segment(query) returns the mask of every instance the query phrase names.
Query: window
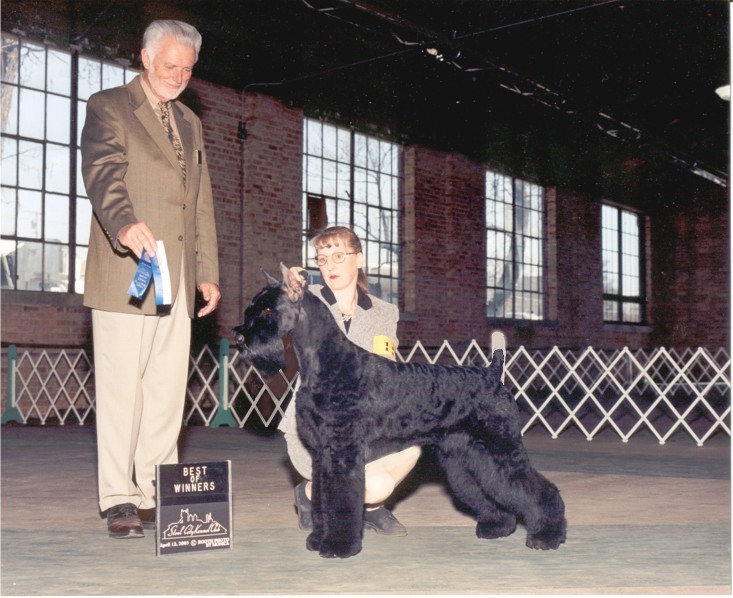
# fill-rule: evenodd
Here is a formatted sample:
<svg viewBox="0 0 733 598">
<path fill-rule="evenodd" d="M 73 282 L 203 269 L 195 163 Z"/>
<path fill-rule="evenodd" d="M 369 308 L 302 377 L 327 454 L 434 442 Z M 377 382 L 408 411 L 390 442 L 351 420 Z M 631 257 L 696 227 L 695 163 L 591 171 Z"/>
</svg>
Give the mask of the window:
<svg viewBox="0 0 733 598">
<path fill-rule="evenodd" d="M 640 218 L 636 213 L 609 205 L 602 205 L 602 245 L 604 302 L 603 306 L 604 322 L 641 323 L 645 318 L 642 290 L 642 244 Z"/>
<path fill-rule="evenodd" d="M 2 289 L 82 293 L 84 288 L 84 274 L 92 210 L 84 189 L 80 171 L 79 138 L 84 121 L 86 101 L 91 94 L 104 88 L 123 84 L 137 74 L 119 65 L 82 57 L 76 54 L 2 32 L 2 189 L 2 237 L 0 247 Z"/>
<path fill-rule="evenodd" d="M 537 185 L 487 170 L 485 185 L 487 259 L 487 316 L 493 318 L 507 318 L 525 320 L 542 320 L 545 316 L 544 228 L 545 206 L 544 189 Z"/>
<path fill-rule="evenodd" d="M 340 225 L 351 227 L 361 240 L 365 258 L 365 270 L 372 293 L 394 304 L 398 303 L 400 250 L 398 226 L 401 148 L 396 144 L 312 119 L 306 118 L 304 123 L 303 174 L 303 260 L 316 280 L 320 274 L 313 264 L 314 250 L 309 240 L 317 230 L 330 226 Z"/>
</svg>

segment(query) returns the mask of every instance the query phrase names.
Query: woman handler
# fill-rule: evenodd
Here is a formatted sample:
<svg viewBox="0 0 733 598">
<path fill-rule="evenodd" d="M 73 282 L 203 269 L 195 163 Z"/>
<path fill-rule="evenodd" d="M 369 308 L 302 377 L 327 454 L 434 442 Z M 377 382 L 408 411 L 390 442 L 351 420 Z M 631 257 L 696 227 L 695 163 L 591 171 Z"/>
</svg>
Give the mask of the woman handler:
<svg viewBox="0 0 733 598">
<path fill-rule="evenodd" d="M 369 294 L 366 276 L 363 271 L 364 257 L 360 240 L 350 228 L 336 226 L 322 230 L 311 241 L 317 252 L 316 261 L 326 286 L 309 285 L 309 290 L 327 305 L 339 326 L 353 343 L 369 351 L 375 352 L 394 360 L 394 349 L 398 344 L 396 335 L 399 312 L 397 307 Z M 421 452 L 418 446 L 395 452 L 396 448 L 385 442 L 370 445 L 367 449 L 365 472 L 365 501 L 364 528 L 386 535 L 403 536 L 407 534 L 406 529 L 383 504 L 397 486 L 415 466 Z M 284 433 L 289 457 L 294 467 L 306 479 L 295 488 L 295 502 L 300 529 L 311 529 L 311 457 L 298 436 L 295 413 L 297 391 L 293 396 L 278 427 Z M 297 273 L 306 275 L 301 268 L 291 268 Z"/>
</svg>

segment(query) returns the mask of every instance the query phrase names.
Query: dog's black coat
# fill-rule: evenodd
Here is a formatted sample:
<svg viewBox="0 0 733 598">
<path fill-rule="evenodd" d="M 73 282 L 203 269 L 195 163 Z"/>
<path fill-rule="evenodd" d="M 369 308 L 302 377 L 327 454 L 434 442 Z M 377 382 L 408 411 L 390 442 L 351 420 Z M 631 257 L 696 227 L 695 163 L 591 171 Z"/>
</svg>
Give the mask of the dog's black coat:
<svg viewBox="0 0 733 598">
<path fill-rule="evenodd" d="M 400 442 L 405 447 L 416 445 L 435 445 L 448 481 L 457 498 L 472 510 L 477 520 L 476 534 L 481 538 L 500 538 L 514 533 L 518 520 L 527 528 L 527 547 L 553 550 L 566 540 L 565 506 L 556 487 L 532 467 L 521 439 L 519 413 L 512 395 L 501 383 L 503 352 L 496 351 L 488 368 L 397 363 L 373 354 L 351 343 L 338 327 L 325 304 L 307 290 L 303 282 L 282 265 L 283 284 L 268 275 L 269 285 L 256 295 L 244 313 L 244 323 L 236 328 L 238 345 L 244 359 L 265 375 L 273 375 L 285 366 L 282 336 L 291 333 L 299 364 L 301 381 L 296 408 L 299 432 L 313 459 L 313 529 L 306 546 L 326 557 L 348 557 L 361 551 L 364 486 L 364 446 L 378 439 Z"/>
</svg>

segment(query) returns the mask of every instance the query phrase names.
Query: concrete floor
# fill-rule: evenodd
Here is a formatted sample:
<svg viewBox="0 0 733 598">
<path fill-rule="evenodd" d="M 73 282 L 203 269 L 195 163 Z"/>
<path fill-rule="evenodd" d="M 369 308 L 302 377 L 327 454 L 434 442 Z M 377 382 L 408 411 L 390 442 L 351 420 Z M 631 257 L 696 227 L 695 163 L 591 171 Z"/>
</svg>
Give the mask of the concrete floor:
<svg viewBox="0 0 733 598">
<path fill-rule="evenodd" d="M 731 594 L 730 439 L 720 434 L 700 448 L 681 434 L 662 447 L 651 436 L 637 435 L 626 445 L 611 433 L 589 442 L 570 431 L 554 441 L 544 431 L 531 431 L 524 439 L 535 466 L 558 485 L 567 506 L 568 540 L 558 551 L 542 552 L 526 549 L 523 528 L 507 539 L 488 541 L 475 538 L 473 520 L 455 508 L 428 453 L 400 489 L 393 511 L 409 530 L 408 537 L 388 538 L 366 533 L 362 553 L 348 560 L 323 559 L 305 548 L 306 532 L 298 530 L 292 501 L 293 476 L 287 462 L 284 442 L 278 433 L 196 427 L 183 430 L 181 461 L 233 461 L 233 549 L 156 557 L 153 532 L 138 540 L 114 540 L 107 537 L 105 523 L 96 510 L 95 433 L 94 427 L 2 427 L 1 594 L 5 595 L 143 595 L 482 594 Z"/>
</svg>

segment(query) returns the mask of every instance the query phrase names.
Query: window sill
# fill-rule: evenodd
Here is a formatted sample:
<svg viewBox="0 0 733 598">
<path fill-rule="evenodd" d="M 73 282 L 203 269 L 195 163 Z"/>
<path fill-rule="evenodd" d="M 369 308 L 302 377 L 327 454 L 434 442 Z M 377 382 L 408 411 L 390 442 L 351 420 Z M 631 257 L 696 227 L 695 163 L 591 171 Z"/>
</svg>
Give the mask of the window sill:
<svg viewBox="0 0 733 598">
<path fill-rule="evenodd" d="M 652 326 L 645 324 L 639 324 L 608 322 L 604 322 L 604 327 L 611 329 L 615 332 L 651 333 L 653 330 Z"/>
<path fill-rule="evenodd" d="M 74 293 L 60 293 L 37 291 L 19 291 L 3 289 L 0 294 L 0 299 L 4 305 L 45 305 L 61 307 L 83 307 L 83 295 Z"/>
</svg>

